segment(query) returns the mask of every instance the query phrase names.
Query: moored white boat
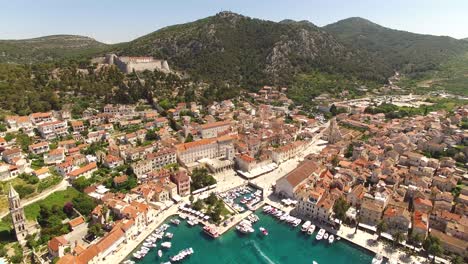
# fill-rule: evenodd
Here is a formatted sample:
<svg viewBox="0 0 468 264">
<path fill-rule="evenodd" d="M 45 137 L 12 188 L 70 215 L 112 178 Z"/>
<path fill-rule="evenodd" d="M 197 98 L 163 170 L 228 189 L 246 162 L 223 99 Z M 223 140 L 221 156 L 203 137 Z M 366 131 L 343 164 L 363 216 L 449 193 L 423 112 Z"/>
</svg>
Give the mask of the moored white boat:
<svg viewBox="0 0 468 264">
<path fill-rule="evenodd" d="M 311 221 L 307 221 L 302 225 L 301 230 L 301 231 L 306 232 L 307 232 L 311 224 Z"/>
<path fill-rule="evenodd" d="M 329 244 L 332 244 L 334 241 L 334 236 L 331 234 L 328 239 Z"/>
<path fill-rule="evenodd" d="M 180 220 L 178 219 L 171 219 L 170 222 L 175 225 L 179 225 L 180 224 Z"/>
<path fill-rule="evenodd" d="M 171 242 L 164 242 L 160 244 L 162 245 L 161 246 L 164 248 L 171 248 L 172 244 Z"/>
<path fill-rule="evenodd" d="M 323 237 L 324 239 L 328 239 L 329 235 L 328 233 L 325 233 Z"/>
<path fill-rule="evenodd" d="M 312 224 L 308 229 L 307 232 L 308 235 L 312 235 L 315 230 L 316 226 L 315 228 L 315 225 Z"/>
<path fill-rule="evenodd" d="M 379 254 L 376 254 L 372 260 L 372 262 L 370 263 L 375 264 L 381 264 L 383 261 L 383 256 Z"/>
<path fill-rule="evenodd" d="M 297 218 L 297 219 L 294 220 L 293 225 L 295 227 L 297 227 L 302 221 L 302 220 Z"/>
<path fill-rule="evenodd" d="M 318 240 L 321 240 L 323 237 L 326 231 L 325 229 L 320 229 L 316 236 L 317 241 Z"/>
<path fill-rule="evenodd" d="M 158 255 L 161 259 L 163 252 L 162 254 L 162 250 L 158 250 Z"/>
</svg>

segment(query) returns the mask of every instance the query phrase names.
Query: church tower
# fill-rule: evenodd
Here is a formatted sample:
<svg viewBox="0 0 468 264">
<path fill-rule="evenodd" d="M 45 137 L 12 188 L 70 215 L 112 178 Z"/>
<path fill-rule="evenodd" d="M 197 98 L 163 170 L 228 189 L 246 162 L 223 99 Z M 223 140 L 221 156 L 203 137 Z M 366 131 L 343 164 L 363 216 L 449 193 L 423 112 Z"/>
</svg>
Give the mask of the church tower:
<svg viewBox="0 0 468 264">
<path fill-rule="evenodd" d="M 323 139 L 327 140 L 329 143 L 333 144 L 341 140 L 342 140 L 342 135 L 341 133 L 338 125 L 335 118 L 333 118 L 330 122 L 329 127 L 325 130 L 323 135 Z"/>
<path fill-rule="evenodd" d="M 15 230 L 17 239 L 20 244 L 23 245 L 26 243 L 26 237 L 28 233 L 26 227 L 26 220 L 23 207 L 21 206 L 19 194 L 15 190 L 11 184 L 10 185 L 9 193 L 8 195 L 10 212 Z"/>
</svg>

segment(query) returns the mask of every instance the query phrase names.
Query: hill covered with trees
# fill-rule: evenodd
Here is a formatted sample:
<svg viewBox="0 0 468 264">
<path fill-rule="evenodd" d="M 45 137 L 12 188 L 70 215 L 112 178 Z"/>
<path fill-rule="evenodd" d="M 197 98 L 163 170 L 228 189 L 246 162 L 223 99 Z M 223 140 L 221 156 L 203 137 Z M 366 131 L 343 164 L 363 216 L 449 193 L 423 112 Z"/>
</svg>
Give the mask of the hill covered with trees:
<svg viewBox="0 0 468 264">
<path fill-rule="evenodd" d="M 19 40 L 0 40 L 0 62 L 13 63 L 34 63 L 46 61 L 51 61 L 69 58 L 77 58 L 88 57 L 103 52 L 109 48 L 109 46 L 105 44 L 88 37 L 73 35 L 53 35 L 36 38 Z"/>
<path fill-rule="evenodd" d="M 449 37 L 418 34 L 399 30 L 395 30 L 381 26 L 363 18 L 355 17 L 339 21 L 328 25 L 322 28 L 330 33 L 346 45 L 351 48 L 362 50 L 367 52 L 372 56 L 378 57 L 383 59 L 385 63 L 394 69 L 410 74 L 418 73 L 436 69 L 442 63 L 462 54 L 468 50 L 468 43 Z"/>
<path fill-rule="evenodd" d="M 234 84 L 245 86 L 256 86 L 264 84 L 286 84 L 290 82 L 295 74 L 310 72 L 316 70 L 331 73 L 340 73 L 347 76 L 357 76 L 361 78 L 370 79 L 383 82 L 393 71 L 379 60 L 357 50 L 349 49 L 331 35 L 309 22 L 284 21 L 280 23 L 251 18 L 229 12 L 221 12 L 214 16 L 184 24 L 167 27 L 127 43 L 118 46 L 118 53 L 125 55 L 148 55 L 168 59 L 175 68 L 187 72 L 196 78 L 202 78 L 206 80 L 227 80 Z"/>
</svg>

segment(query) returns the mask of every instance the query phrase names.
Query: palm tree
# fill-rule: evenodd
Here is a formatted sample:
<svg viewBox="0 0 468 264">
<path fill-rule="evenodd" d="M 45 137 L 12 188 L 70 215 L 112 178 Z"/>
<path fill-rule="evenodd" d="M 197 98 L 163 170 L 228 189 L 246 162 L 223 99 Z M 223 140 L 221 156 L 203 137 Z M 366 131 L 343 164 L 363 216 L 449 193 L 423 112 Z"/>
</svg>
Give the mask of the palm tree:
<svg viewBox="0 0 468 264">
<path fill-rule="evenodd" d="M 382 232 L 383 232 L 387 231 L 388 227 L 386 223 L 386 222 L 381 220 L 377 225 L 376 229 L 377 235 L 378 233 L 378 238 L 380 238 Z"/>
<path fill-rule="evenodd" d="M 354 234 L 356 234 L 358 229 L 359 224 L 361 219 L 359 215 L 356 217 L 356 224 Z"/>
<path fill-rule="evenodd" d="M 413 243 L 414 243 L 419 246 L 420 246 L 423 241 L 423 236 L 422 238 L 421 234 L 416 233 L 412 235 L 412 239 Z"/>
<path fill-rule="evenodd" d="M 394 233 L 393 238 L 393 245 L 395 248 L 395 244 L 400 244 L 405 238 L 405 234 L 400 231 L 396 231 L 398 232 Z"/>
</svg>

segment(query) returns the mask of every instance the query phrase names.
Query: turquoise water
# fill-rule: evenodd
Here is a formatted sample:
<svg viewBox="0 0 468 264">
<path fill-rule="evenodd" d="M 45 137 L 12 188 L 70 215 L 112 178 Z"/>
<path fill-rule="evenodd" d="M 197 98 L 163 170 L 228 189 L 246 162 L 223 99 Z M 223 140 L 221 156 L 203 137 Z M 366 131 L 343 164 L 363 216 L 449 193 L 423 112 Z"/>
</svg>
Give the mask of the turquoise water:
<svg viewBox="0 0 468 264">
<path fill-rule="evenodd" d="M 194 249 L 195 253 L 180 262 L 185 264 L 215 264 L 256 263 L 275 264 L 284 263 L 299 264 L 303 263 L 311 264 L 313 260 L 320 264 L 361 263 L 366 264 L 371 263 L 373 254 L 343 240 L 337 241 L 330 245 L 323 240 L 319 242 L 315 240 L 315 234 L 310 236 L 301 232 L 300 226 L 294 228 L 271 217 L 262 213 L 256 213 L 261 219 L 253 225 L 257 232 L 247 235 L 240 234 L 233 228 L 217 239 L 213 239 L 204 234 L 201 226 L 189 227 L 184 219 L 177 228 L 168 222 L 171 226 L 166 232 L 174 233 L 172 240 L 172 248 L 164 251 L 162 258 L 157 257 L 157 251 L 161 242 L 157 241 L 158 247 L 153 249 L 141 260 L 136 262 L 140 264 L 161 263 L 169 260 L 170 256 L 177 254 L 180 250 L 190 247 Z M 270 235 L 264 236 L 257 229 L 262 226 L 268 229 Z"/>
</svg>

